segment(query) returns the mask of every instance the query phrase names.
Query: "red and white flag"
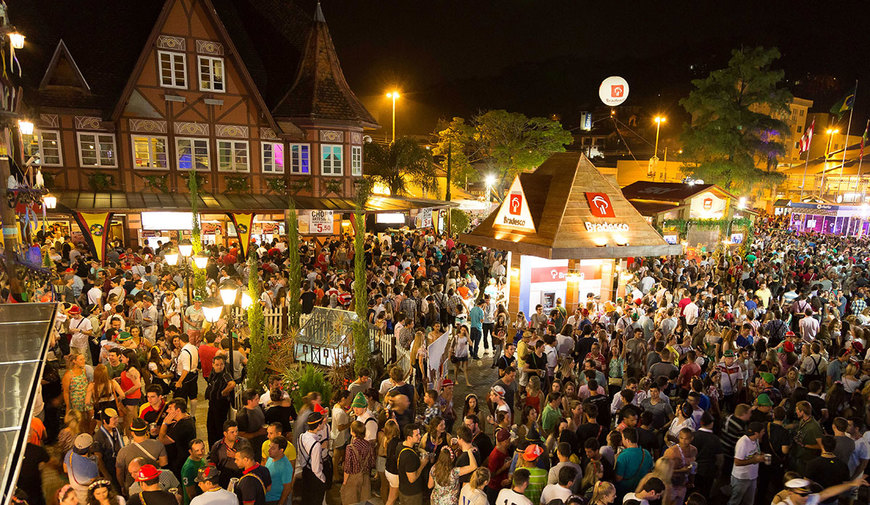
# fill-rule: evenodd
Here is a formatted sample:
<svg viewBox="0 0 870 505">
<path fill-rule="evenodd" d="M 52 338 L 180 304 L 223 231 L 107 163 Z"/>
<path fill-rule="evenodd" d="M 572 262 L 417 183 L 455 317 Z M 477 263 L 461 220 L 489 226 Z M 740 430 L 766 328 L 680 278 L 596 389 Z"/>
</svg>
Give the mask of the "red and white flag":
<svg viewBox="0 0 870 505">
<path fill-rule="evenodd" d="M 800 138 L 800 153 L 807 152 L 809 150 L 814 130 L 814 119 L 810 127 L 806 130 L 804 135 Z"/>
</svg>

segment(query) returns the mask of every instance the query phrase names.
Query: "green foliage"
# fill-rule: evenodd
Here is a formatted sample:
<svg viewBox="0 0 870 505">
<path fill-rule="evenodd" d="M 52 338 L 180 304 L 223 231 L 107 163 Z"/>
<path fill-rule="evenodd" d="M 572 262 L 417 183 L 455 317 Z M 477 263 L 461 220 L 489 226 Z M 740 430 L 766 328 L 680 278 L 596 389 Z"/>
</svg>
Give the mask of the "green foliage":
<svg viewBox="0 0 870 505">
<path fill-rule="evenodd" d="M 781 56 L 776 48 L 758 48 L 734 50 L 727 68 L 713 71 L 707 78 L 691 81 L 695 89 L 679 103 L 692 115 L 692 121 L 682 134 L 685 158 L 696 160 L 696 165 L 687 167 L 696 177 L 729 189 L 746 191 L 758 184 L 768 185 L 777 184 L 784 180 L 784 175 L 776 171 L 778 159 L 786 153 L 784 142 L 789 127 L 784 121 L 789 111 L 788 105 L 793 97 L 787 89 L 781 86 L 784 71 L 771 69 L 771 64 Z"/>
<path fill-rule="evenodd" d="M 738 218 L 736 219 L 669 219 L 664 221 L 662 227 L 666 229 L 675 228 L 681 237 L 685 236 L 690 225 L 693 228 L 701 230 L 719 229 L 721 234 L 725 234 L 735 227 L 742 227 L 750 231 L 750 235 L 753 227 L 752 221 L 748 218 Z"/>
<path fill-rule="evenodd" d="M 358 373 L 363 367 L 367 367 L 370 357 L 370 344 L 366 317 L 367 313 L 368 297 L 366 286 L 366 270 L 364 246 L 365 242 L 365 207 L 369 194 L 369 185 L 364 183 L 357 186 L 356 203 L 356 209 L 353 216 L 355 220 L 354 253 L 354 277 L 353 290 L 354 306 L 357 318 L 353 328 L 354 356 L 355 369 Z"/>
<path fill-rule="evenodd" d="M 250 340 L 251 350 L 248 358 L 247 371 L 248 369 L 247 387 L 259 389 L 265 386 L 267 377 L 266 368 L 270 355 L 269 342 L 265 330 L 265 322 L 261 304 L 259 302 L 260 294 L 258 270 L 259 266 L 256 254 L 250 254 L 247 261 L 249 270 L 248 293 L 253 302 L 247 310 L 247 318 L 250 331 Z"/>
<path fill-rule="evenodd" d="M 312 191 L 312 184 L 311 179 L 312 178 L 308 177 L 303 179 L 295 179 L 291 180 L 289 187 L 289 193 L 292 195 L 296 195 L 302 191 Z"/>
<path fill-rule="evenodd" d="M 228 176 L 225 178 L 226 188 L 226 192 L 247 192 L 250 188 L 247 176 Z"/>
<path fill-rule="evenodd" d="M 188 176 L 186 180 L 189 190 L 191 211 L 193 217 L 192 230 L 191 234 L 192 238 L 191 242 L 194 255 L 201 254 L 203 250 L 201 235 L 201 229 L 200 218 L 198 210 L 199 202 L 199 184 L 205 180 L 197 174 L 195 177 Z M 204 300 L 207 296 L 206 282 L 207 282 L 205 269 L 198 268 L 195 263 L 191 262 L 193 273 L 193 294 L 199 296 Z"/>
<path fill-rule="evenodd" d="M 437 189 L 436 171 L 431 152 L 419 144 L 416 140 L 406 137 L 401 137 L 391 144 L 383 145 L 374 142 L 365 144 L 364 149 L 367 176 L 389 187 L 391 195 L 396 196 L 408 193 L 407 182 L 412 181 L 425 191 Z"/>
<path fill-rule="evenodd" d="M 329 180 L 325 180 L 323 186 L 325 194 L 332 193 L 337 195 L 341 195 L 343 190 L 343 185 L 341 180 L 335 180 L 331 179 Z"/>
<path fill-rule="evenodd" d="M 286 191 L 287 187 L 286 181 L 282 178 L 270 178 L 266 180 L 267 187 L 271 190 L 277 193 L 282 194 Z"/>
<path fill-rule="evenodd" d="M 109 190 L 115 185 L 115 175 L 99 173 L 92 173 L 87 176 L 89 185 L 93 191 L 97 192 Z"/>
<path fill-rule="evenodd" d="M 308 364 L 303 368 L 289 371 L 285 376 L 285 382 L 289 382 L 288 387 L 294 406 L 298 411 L 302 406 L 304 396 L 311 392 L 317 392 L 321 394 L 324 402 L 328 402 L 332 393 L 332 386 L 326 378 L 322 370 L 314 365 Z"/>
<path fill-rule="evenodd" d="M 288 277 L 288 315 L 290 328 L 298 328 L 301 309 L 300 293 L 301 291 L 301 265 L 299 253 L 298 219 L 295 202 L 292 196 L 288 196 L 288 211 L 285 225 L 288 241 L 289 268 Z"/>
<path fill-rule="evenodd" d="M 470 223 L 470 219 L 467 213 L 460 209 L 452 208 L 450 211 L 451 226 L 450 235 L 455 236 L 466 231 Z"/>
<path fill-rule="evenodd" d="M 168 178 L 164 176 L 160 175 L 149 175 L 147 176 L 141 176 L 145 182 L 147 187 L 151 188 L 162 193 L 169 193 L 168 182 Z"/>
<path fill-rule="evenodd" d="M 529 118 L 520 113 L 511 113 L 504 110 L 491 110 L 474 116 L 469 124 L 463 118 L 454 118 L 448 125 L 441 124 L 435 134 L 438 139 L 433 154 L 445 156 L 450 150 L 454 180 L 463 180 L 467 175 L 472 181 L 480 178 L 480 173 L 472 167 L 479 165 L 485 174 L 497 175 L 498 181 L 494 189 L 500 193 L 516 174 L 533 169 L 538 166 L 554 153 L 565 151 L 565 147 L 573 141 L 571 134 L 558 122 L 542 117 Z"/>
</svg>

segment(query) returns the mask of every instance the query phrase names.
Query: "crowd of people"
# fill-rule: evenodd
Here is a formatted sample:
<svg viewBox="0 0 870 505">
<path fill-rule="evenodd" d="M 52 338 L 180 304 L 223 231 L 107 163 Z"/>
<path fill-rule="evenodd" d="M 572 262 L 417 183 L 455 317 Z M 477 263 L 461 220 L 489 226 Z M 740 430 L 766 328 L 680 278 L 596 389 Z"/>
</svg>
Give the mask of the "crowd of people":
<svg viewBox="0 0 870 505">
<path fill-rule="evenodd" d="M 267 389 L 246 388 L 247 346 L 227 336 L 226 322 L 206 323 L 200 297 L 188 294 L 182 274 L 162 258 L 175 244 L 111 250 L 104 267 L 68 241 L 45 237 L 60 276 L 35 297 L 58 302 L 58 317 L 19 481 L 20 496 L 32 505 L 213 504 L 275 505 L 332 503 L 355 504 L 379 498 L 384 505 L 544 505 L 823 504 L 868 502 L 864 478 L 870 458 L 870 359 L 869 246 L 862 239 L 794 233 L 772 218 L 757 223 L 752 245 L 694 257 L 633 259 L 626 289 L 611 297 L 590 293 L 573 306 L 535 307 L 531 314 L 510 314 L 504 290 L 507 263 L 503 252 L 467 247 L 429 231 L 368 236 L 365 249 L 370 323 L 384 335 L 393 335 L 398 352 L 385 358 L 411 357 L 405 365 L 374 360 L 328 398 L 316 391 L 292 391 L 280 376 L 270 377 Z M 301 243 L 303 315 L 317 307 L 352 308 L 352 237 Z M 207 294 L 214 295 L 222 280 L 259 278 L 264 309 L 287 307 L 289 266 L 286 239 L 251 246 L 261 266 L 252 273 L 237 247 L 208 247 Z M 61 468 L 69 482 L 44 498 L 41 476 L 45 464 Z M 449 341 L 441 357 L 429 356 L 430 347 L 447 333 Z M 454 399 L 455 388 L 468 393 Z"/>
</svg>

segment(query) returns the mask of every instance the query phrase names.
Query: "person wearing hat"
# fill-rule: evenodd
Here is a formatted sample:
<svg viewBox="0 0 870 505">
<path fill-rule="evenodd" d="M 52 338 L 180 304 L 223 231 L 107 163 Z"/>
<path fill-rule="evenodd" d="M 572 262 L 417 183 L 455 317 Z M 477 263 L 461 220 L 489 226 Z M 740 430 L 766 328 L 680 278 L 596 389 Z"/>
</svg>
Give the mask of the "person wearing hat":
<svg viewBox="0 0 870 505">
<path fill-rule="evenodd" d="M 115 481 L 116 475 L 116 466 L 117 456 L 119 452 L 124 446 L 124 441 L 118 428 L 119 414 L 114 408 L 106 408 L 99 415 L 99 424 L 94 436 L 93 445 L 93 452 L 96 456 L 99 469 L 102 476 L 106 479 L 111 481 Z"/>
<path fill-rule="evenodd" d="M 70 335 L 70 349 L 76 349 L 82 354 L 88 357 L 88 363 L 93 364 L 97 358 L 90 356 L 90 339 L 94 334 L 92 323 L 89 319 L 82 317 L 82 309 L 77 305 L 72 305 L 68 311 L 70 317 L 68 321 L 68 332 Z"/>
<path fill-rule="evenodd" d="M 731 494 L 727 505 L 754 505 L 759 465 L 765 461 L 765 456 L 761 450 L 759 442 L 764 431 L 763 423 L 751 422 L 748 427 L 746 434 L 739 439 L 735 447 L 733 468 L 731 474 Z"/>
<path fill-rule="evenodd" d="M 182 316 L 183 320 L 183 328 L 185 333 L 198 340 L 202 330 L 205 319 L 202 304 L 202 296 L 196 293 L 193 297 L 193 304 L 184 309 Z"/>
<path fill-rule="evenodd" d="M 149 463 L 162 467 L 168 466 L 168 458 L 165 447 L 160 441 L 149 438 L 149 424 L 144 419 L 136 417 L 132 422 L 131 429 L 132 441 L 118 451 L 115 468 L 117 481 L 125 491 L 133 482 L 133 476 L 127 471 L 129 463 L 135 458 L 142 457 L 147 459 Z"/>
<path fill-rule="evenodd" d="M 301 468 L 302 488 L 302 502 L 309 504 L 320 504 L 330 483 L 332 476 L 332 461 L 329 457 L 326 448 L 328 441 L 328 435 L 324 436 L 321 428 L 325 419 L 322 413 L 315 410 L 308 415 L 306 432 L 301 434 L 299 439 L 296 468 L 298 472 Z"/>
<path fill-rule="evenodd" d="M 498 495 L 500 490 L 506 487 L 510 482 L 509 470 L 511 465 L 511 435 L 509 430 L 505 429 L 497 429 L 495 436 L 496 445 L 487 460 L 487 466 L 490 471 L 491 478 L 486 487 L 485 490 L 490 503 L 496 503 L 495 499 Z"/>
<path fill-rule="evenodd" d="M 219 483 L 220 472 L 218 468 L 211 463 L 199 469 L 196 479 L 194 479 L 202 493 L 192 499 L 190 505 L 238 505 L 238 497 L 233 493 L 222 488 Z"/>
<path fill-rule="evenodd" d="M 141 490 L 137 493 L 132 493 L 127 503 L 129 505 L 177 505 L 178 503 L 176 495 L 165 490 L 163 490 L 160 484 L 160 477 L 163 471 L 150 464 L 142 466 L 134 477 L 135 481 L 140 484 Z"/>
<path fill-rule="evenodd" d="M 750 422 L 755 422 L 766 423 L 771 421 L 771 411 L 775 405 L 767 393 L 761 393 L 756 398 L 750 414 Z"/>
<path fill-rule="evenodd" d="M 865 476 L 859 475 L 856 479 L 826 488 L 816 493 L 811 493 L 811 483 L 808 479 L 797 478 L 788 480 L 785 484 L 785 489 L 777 495 L 771 505 L 814 505 L 826 502 L 847 492 L 860 487 L 869 485 Z"/>
<path fill-rule="evenodd" d="M 537 466 L 537 460 L 545 452 L 538 441 L 529 443 L 523 451 L 519 466 L 529 472 L 529 483 L 523 493 L 532 503 L 536 504 L 540 503 L 540 497 L 542 492 L 548 481 L 548 471 Z"/>
<path fill-rule="evenodd" d="M 66 473 L 69 480 L 70 484 L 75 491 L 79 499 L 80 503 L 86 503 L 88 487 L 92 481 L 98 478 L 100 474 L 96 459 L 91 452 L 92 446 L 94 442 L 92 436 L 87 433 L 80 433 L 74 440 L 72 449 L 66 455 L 63 462 L 63 468 Z"/>
<path fill-rule="evenodd" d="M 374 444 L 377 440 L 378 426 L 377 420 L 368 408 L 368 403 L 363 392 L 358 392 L 355 396 L 350 406 L 353 412 L 354 418 L 365 426 L 366 434 L 364 438 Z"/>
<path fill-rule="evenodd" d="M 729 349 L 724 351 L 722 361 L 718 363 L 717 368 L 719 372 L 719 381 L 723 396 L 722 403 L 725 411 L 732 412 L 737 405 L 739 396 L 744 386 L 745 377 L 744 372 L 735 359 L 735 354 L 733 350 Z"/>
</svg>

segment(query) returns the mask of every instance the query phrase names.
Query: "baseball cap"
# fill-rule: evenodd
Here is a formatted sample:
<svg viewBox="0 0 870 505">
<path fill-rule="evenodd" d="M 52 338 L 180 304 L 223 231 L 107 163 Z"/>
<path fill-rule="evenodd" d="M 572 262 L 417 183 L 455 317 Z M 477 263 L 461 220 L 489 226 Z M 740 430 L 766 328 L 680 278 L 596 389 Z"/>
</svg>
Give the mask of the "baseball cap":
<svg viewBox="0 0 870 505">
<path fill-rule="evenodd" d="M 132 419 L 131 427 L 131 431 L 138 434 L 145 432 L 148 428 L 148 422 L 141 418 L 136 418 Z"/>
<path fill-rule="evenodd" d="M 529 444 L 523 452 L 523 456 L 524 460 L 529 461 L 534 461 L 544 452 L 539 445 L 533 444 Z"/>
<path fill-rule="evenodd" d="M 147 464 L 148 465 L 143 465 L 134 477 L 137 482 L 140 482 L 152 480 L 158 478 L 162 471 L 158 469 L 153 465 Z"/>
<path fill-rule="evenodd" d="M 444 379 L 442 383 L 442 388 L 445 387 L 452 387 L 456 384 L 451 379 L 447 378 L 448 379 Z"/>
<path fill-rule="evenodd" d="M 510 439 L 511 435 L 509 431 L 505 429 L 499 429 L 496 434 L 496 438 L 495 436 L 497 442 L 502 442 L 506 440 Z"/>
<path fill-rule="evenodd" d="M 198 483 L 208 481 L 213 482 L 217 482 L 220 475 L 220 471 L 214 464 L 209 464 L 199 469 L 197 475 L 194 480 Z"/>
<path fill-rule="evenodd" d="M 734 357 L 734 353 L 733 350 L 729 350 L 731 349 L 727 350 L 723 353 L 724 358 L 725 357 Z"/>
<path fill-rule="evenodd" d="M 759 406 L 773 406 L 773 403 L 768 394 L 764 393 L 761 393 L 756 399 L 756 404 Z"/>
</svg>

